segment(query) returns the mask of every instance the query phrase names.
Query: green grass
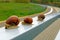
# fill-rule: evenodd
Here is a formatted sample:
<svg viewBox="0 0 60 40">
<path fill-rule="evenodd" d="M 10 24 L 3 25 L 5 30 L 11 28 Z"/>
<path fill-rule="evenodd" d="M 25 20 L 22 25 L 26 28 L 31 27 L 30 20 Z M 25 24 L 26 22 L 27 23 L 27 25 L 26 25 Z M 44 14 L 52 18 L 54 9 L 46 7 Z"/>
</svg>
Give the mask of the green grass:
<svg viewBox="0 0 60 40">
<path fill-rule="evenodd" d="M 41 6 L 29 3 L 0 3 L 0 21 L 6 20 L 9 16 L 16 15 L 20 17 L 30 15 L 38 13 L 45 11 L 46 8 L 45 8 Z"/>
</svg>

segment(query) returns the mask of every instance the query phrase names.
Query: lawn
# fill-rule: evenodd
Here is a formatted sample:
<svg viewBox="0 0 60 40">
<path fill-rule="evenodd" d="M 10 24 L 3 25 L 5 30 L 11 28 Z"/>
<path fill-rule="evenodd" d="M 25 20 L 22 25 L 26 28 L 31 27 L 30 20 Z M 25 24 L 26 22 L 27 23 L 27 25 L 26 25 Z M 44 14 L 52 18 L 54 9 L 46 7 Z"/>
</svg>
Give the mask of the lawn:
<svg viewBox="0 0 60 40">
<path fill-rule="evenodd" d="M 0 3 L 0 21 L 6 20 L 9 16 L 14 15 L 16 15 L 20 17 L 30 15 L 42 12 L 46 10 L 47 9 L 41 6 L 29 3 Z"/>
</svg>

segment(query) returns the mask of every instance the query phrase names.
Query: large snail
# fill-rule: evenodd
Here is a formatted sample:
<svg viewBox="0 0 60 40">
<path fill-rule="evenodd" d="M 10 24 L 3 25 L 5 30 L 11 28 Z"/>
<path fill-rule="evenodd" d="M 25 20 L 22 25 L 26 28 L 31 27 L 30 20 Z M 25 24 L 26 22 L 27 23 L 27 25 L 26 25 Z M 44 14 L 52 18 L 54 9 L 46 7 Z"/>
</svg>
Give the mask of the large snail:
<svg viewBox="0 0 60 40">
<path fill-rule="evenodd" d="M 16 16 L 13 16 L 9 17 L 6 21 L 5 27 L 6 29 L 11 28 L 16 28 L 20 21 L 18 17 Z"/>
</svg>

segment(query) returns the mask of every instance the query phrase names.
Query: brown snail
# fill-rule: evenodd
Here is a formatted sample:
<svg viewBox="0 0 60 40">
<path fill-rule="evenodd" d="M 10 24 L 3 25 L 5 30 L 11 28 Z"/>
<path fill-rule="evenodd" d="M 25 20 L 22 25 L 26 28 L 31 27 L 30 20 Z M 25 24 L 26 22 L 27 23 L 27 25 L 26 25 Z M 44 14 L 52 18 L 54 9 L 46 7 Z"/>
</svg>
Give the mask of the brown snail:
<svg viewBox="0 0 60 40">
<path fill-rule="evenodd" d="M 42 21 L 45 17 L 45 15 L 44 14 L 40 14 L 39 16 L 38 14 L 38 20 Z"/>
<path fill-rule="evenodd" d="M 31 17 L 26 17 L 25 19 L 24 17 L 23 23 L 32 24 L 33 20 Z"/>
<path fill-rule="evenodd" d="M 18 17 L 16 16 L 13 16 L 9 17 L 6 21 L 5 27 L 6 29 L 11 28 L 16 28 L 20 21 Z"/>
</svg>

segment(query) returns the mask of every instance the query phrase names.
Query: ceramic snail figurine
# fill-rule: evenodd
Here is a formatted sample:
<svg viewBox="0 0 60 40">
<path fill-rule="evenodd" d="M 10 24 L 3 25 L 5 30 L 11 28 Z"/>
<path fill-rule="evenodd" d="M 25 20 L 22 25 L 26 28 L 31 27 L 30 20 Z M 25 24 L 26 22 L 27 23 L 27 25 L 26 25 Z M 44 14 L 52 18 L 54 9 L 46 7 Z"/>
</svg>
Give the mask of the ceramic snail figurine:
<svg viewBox="0 0 60 40">
<path fill-rule="evenodd" d="M 41 20 L 45 19 L 45 15 L 44 14 L 40 14 L 39 16 L 38 14 L 38 20 L 43 21 Z"/>
<path fill-rule="evenodd" d="M 24 18 L 24 19 L 22 23 L 25 24 L 25 23 L 28 24 L 32 24 L 33 20 L 31 17 L 28 17 Z"/>
<path fill-rule="evenodd" d="M 18 17 L 16 16 L 11 16 L 6 20 L 5 24 L 6 22 L 5 26 L 5 29 L 8 29 L 11 28 L 9 29 L 13 28 L 17 28 L 17 24 L 18 25 L 20 21 Z"/>
</svg>

